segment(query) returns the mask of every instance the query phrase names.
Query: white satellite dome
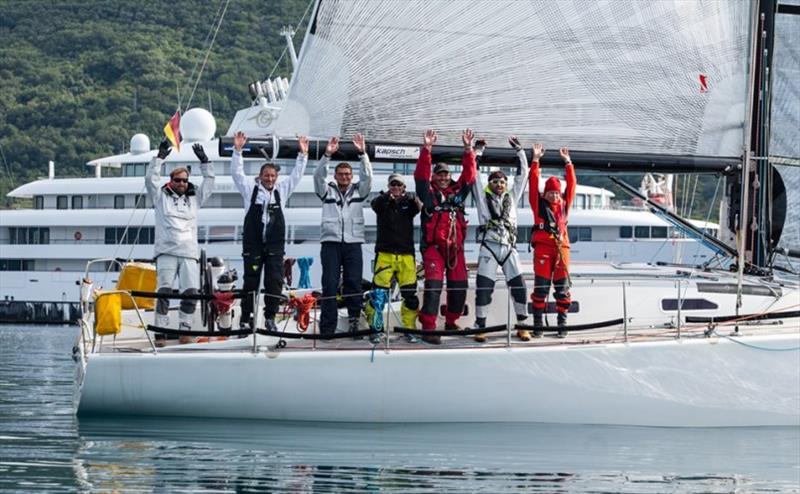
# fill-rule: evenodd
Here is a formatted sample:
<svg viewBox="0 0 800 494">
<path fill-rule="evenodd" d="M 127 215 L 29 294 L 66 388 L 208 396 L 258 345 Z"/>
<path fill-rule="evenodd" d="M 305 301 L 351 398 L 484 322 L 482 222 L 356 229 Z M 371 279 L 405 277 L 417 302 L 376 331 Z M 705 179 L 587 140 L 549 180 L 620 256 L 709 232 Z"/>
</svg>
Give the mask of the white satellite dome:
<svg viewBox="0 0 800 494">
<path fill-rule="evenodd" d="M 203 142 L 213 139 L 216 132 L 216 124 L 213 115 L 207 110 L 200 108 L 192 108 L 183 114 L 180 121 L 180 129 L 182 142 L 187 143 Z"/>
<path fill-rule="evenodd" d="M 130 152 L 133 154 L 141 154 L 150 151 L 150 142 L 148 137 L 144 134 L 139 133 L 134 135 L 131 139 L 130 144 Z"/>
</svg>

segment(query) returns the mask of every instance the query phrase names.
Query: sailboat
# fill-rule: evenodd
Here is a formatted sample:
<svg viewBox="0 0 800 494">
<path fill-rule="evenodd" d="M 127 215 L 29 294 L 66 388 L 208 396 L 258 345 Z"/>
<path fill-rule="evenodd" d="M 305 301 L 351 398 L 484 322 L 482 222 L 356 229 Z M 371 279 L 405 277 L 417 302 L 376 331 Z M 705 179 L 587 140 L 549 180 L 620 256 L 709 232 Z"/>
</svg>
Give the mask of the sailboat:
<svg viewBox="0 0 800 494">
<path fill-rule="evenodd" d="M 693 232 L 719 252 L 715 261 L 702 266 L 599 264 L 573 266 L 570 335 L 565 341 L 547 337 L 527 343 L 513 341 L 507 293 L 498 288 L 489 321 L 497 329 L 489 344 L 478 345 L 456 333 L 440 347 L 407 344 L 401 336 L 415 330 L 399 328 L 390 303 L 381 342 L 320 339 L 314 324 L 305 333 L 288 317 L 279 335 L 262 330 L 244 338 L 157 349 L 141 329 L 101 339 L 90 303 L 82 321 L 82 340 L 75 348 L 79 414 L 122 414 L 358 422 L 534 422 L 663 426 L 800 426 L 800 285 L 796 274 L 773 263 L 777 257 L 798 254 L 786 240 L 783 218 L 799 205 L 798 186 L 782 186 L 782 176 L 797 173 L 797 95 L 779 93 L 795 68 L 780 65 L 796 56 L 798 44 L 789 42 L 798 13 L 768 0 L 706 2 L 621 0 L 608 4 L 577 2 L 386 2 L 321 0 L 316 3 L 284 105 L 264 119 L 241 114 L 234 121 L 252 137 L 244 153 L 289 159 L 297 153 L 296 134 L 313 136 L 310 160 L 320 157 L 327 136 L 366 133 L 372 161 L 414 162 L 424 128 L 435 127 L 445 139 L 432 150 L 435 161 L 459 160 L 458 131 L 469 126 L 490 142 L 481 163 L 502 166 L 513 163 L 514 150 L 492 145 L 514 132 L 524 143 L 544 142 L 551 148 L 568 145 L 578 171 L 708 173 L 724 176 L 726 195 L 722 208 L 728 232 L 718 240 Z M 343 142 L 336 159 L 355 159 L 353 147 Z M 220 138 L 220 156 L 230 152 L 230 139 Z M 542 159 L 544 167 L 557 164 L 552 151 Z M 672 214 L 645 198 L 655 213 Z M 785 98 L 793 107 L 781 114 Z M 790 165 L 778 170 L 776 160 Z"/>
</svg>

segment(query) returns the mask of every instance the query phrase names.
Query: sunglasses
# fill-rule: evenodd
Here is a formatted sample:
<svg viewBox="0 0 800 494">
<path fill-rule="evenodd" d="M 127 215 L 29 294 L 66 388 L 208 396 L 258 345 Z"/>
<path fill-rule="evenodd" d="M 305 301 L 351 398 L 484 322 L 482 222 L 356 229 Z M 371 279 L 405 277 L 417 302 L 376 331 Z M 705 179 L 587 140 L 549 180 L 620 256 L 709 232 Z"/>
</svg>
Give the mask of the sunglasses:
<svg viewBox="0 0 800 494">
<path fill-rule="evenodd" d="M 404 185 L 403 183 L 396 181 L 394 181 L 389 184 L 389 185 L 393 187 L 400 187 Z"/>
<path fill-rule="evenodd" d="M 173 178 L 172 181 L 176 183 L 188 183 L 188 179 L 184 178 Z"/>
<path fill-rule="evenodd" d="M 507 181 L 504 179 L 494 179 L 490 181 L 491 186 L 492 185 L 506 185 Z"/>
</svg>

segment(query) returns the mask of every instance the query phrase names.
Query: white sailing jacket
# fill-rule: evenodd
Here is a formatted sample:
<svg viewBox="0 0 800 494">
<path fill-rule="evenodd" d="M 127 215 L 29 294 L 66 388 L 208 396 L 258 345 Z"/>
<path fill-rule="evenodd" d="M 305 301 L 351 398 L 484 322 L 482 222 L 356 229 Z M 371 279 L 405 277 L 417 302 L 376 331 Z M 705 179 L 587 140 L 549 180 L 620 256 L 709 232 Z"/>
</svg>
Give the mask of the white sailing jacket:
<svg viewBox="0 0 800 494">
<path fill-rule="evenodd" d="M 322 214 L 321 235 L 320 242 L 364 243 L 365 237 L 363 206 L 371 191 L 372 169 L 367 153 L 360 156 L 361 160 L 359 175 L 359 182 L 352 183 L 344 193 L 340 191 L 336 182 L 326 182 L 330 161 L 329 157 L 322 157 L 314 174 L 314 181 L 315 193 L 323 201 Z"/>
<path fill-rule="evenodd" d="M 301 180 L 305 171 L 308 159 L 307 155 L 298 153 L 292 173 L 287 177 L 279 179 L 271 191 L 266 189 L 261 183 L 257 176 L 250 179 L 245 175 L 242 154 L 234 150 L 231 159 L 231 172 L 233 182 L 243 198 L 245 213 L 249 209 L 254 188 L 258 187 L 256 203 L 263 204 L 262 222 L 264 226 L 262 238 L 270 220 L 268 206 L 275 202 L 275 190 L 282 201 L 281 207 L 285 206 L 294 190 Z"/>
<path fill-rule="evenodd" d="M 178 195 L 166 185 L 159 187 L 161 179 L 160 172 L 163 160 L 154 157 L 149 164 L 145 181 L 146 190 L 153 204 L 155 213 L 155 234 L 154 257 L 164 254 L 195 259 L 199 259 L 199 250 L 197 234 L 197 218 L 198 210 L 212 194 L 215 180 L 213 163 L 200 164 L 203 178 L 203 182 L 196 187 L 190 182 L 184 195 Z"/>
</svg>

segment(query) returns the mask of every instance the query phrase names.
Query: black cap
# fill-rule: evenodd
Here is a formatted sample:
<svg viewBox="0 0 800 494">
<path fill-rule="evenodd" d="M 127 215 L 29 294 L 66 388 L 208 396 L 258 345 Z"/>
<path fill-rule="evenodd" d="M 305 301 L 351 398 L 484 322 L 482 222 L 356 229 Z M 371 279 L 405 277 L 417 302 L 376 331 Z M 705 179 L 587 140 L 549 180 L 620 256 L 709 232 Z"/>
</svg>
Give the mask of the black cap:
<svg viewBox="0 0 800 494">
<path fill-rule="evenodd" d="M 445 163 L 443 163 L 439 162 L 441 163 L 436 163 L 434 166 L 433 172 L 434 174 L 438 174 L 444 172 L 450 173 L 450 169 L 448 165 Z"/>
</svg>

